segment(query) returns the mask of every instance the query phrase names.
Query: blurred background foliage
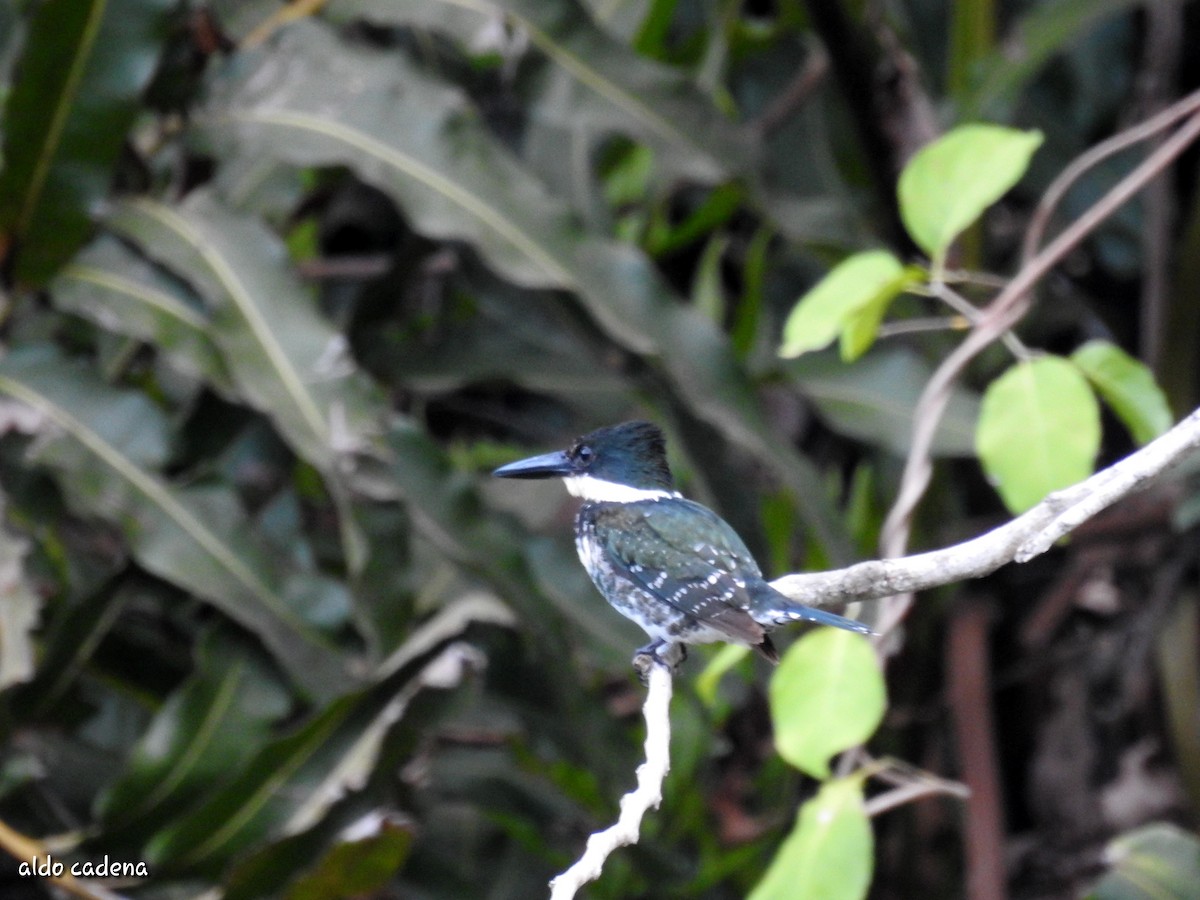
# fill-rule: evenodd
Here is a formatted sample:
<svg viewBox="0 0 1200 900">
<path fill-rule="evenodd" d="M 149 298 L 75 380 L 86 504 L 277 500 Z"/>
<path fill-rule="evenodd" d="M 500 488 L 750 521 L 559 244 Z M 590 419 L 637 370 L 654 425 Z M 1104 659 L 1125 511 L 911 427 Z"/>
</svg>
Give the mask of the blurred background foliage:
<svg viewBox="0 0 1200 900">
<path fill-rule="evenodd" d="M 838 259 L 874 245 L 913 257 L 896 212 L 895 176 L 910 153 L 950 125 L 981 118 L 1045 133 L 1029 178 L 960 243 L 958 265 L 1009 273 L 1029 211 L 1047 182 L 1084 149 L 1200 83 L 1196 4 L 1102 0 L 840 3 L 835 0 L 334 0 L 322 1 L 0 0 L 0 265 L 2 269 L 0 624 L 0 822 L 63 860 L 146 860 L 151 877 L 110 883 L 137 897 L 280 897 L 535 898 L 614 812 L 639 760 L 641 690 L 627 664 L 642 635 L 602 603 L 573 557 L 570 503 L 558 486 L 489 484 L 489 467 L 635 414 L 664 424 L 683 489 L 727 516 L 773 575 L 870 557 L 907 448 L 913 402 L 955 335 L 918 332 L 886 339 L 852 366 L 828 352 L 782 362 L 775 352 L 788 309 Z M 1169 825 L 1106 842 L 1149 821 L 1193 827 L 1200 802 L 1195 495 L 1186 482 L 1108 515 L 1064 549 L 1025 568 L 921 599 L 889 671 L 890 710 L 874 746 L 946 777 L 961 777 L 980 752 L 994 763 L 1002 791 L 970 801 L 928 799 L 877 818 L 875 896 L 1049 897 L 1137 895 L 1140 873 L 1171 856 L 1184 873 L 1196 845 Z M 767 671 L 748 658 L 698 695 L 704 651 L 677 682 L 672 775 L 641 844 L 616 854 L 589 897 L 742 897 L 756 884 L 812 786 L 773 753 L 766 702 Z M 1099 335 L 1153 364 L 1178 414 L 1196 405 L 1200 343 L 1200 219 L 1194 152 L 1141 203 L 1130 203 L 1044 284 L 1022 338 L 1061 353 Z M 1006 364 L 999 349 L 956 394 L 936 442 L 938 476 L 917 520 L 917 546 L 944 546 L 1004 519 L 972 456 L 979 388 Z M 1139 150 L 1089 172 L 1065 201 L 1069 220 L 1134 164 Z M 1002 835 L 1006 869 L 980 881 L 980 822 Z M 45 895 L 11 860 L 3 866 L 4 897 Z M 1123 431 L 1109 428 L 1108 461 L 1130 449 Z M 935 311 L 910 297 L 894 313 L 917 319 Z"/>
</svg>

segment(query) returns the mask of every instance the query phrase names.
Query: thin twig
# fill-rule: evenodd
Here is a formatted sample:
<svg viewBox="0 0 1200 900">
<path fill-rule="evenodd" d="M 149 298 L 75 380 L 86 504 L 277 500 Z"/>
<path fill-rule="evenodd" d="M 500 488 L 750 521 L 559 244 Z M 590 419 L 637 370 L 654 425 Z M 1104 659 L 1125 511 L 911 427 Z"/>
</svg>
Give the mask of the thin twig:
<svg viewBox="0 0 1200 900">
<path fill-rule="evenodd" d="M 952 316 L 925 317 L 899 320 L 881 325 L 878 330 L 877 335 L 880 340 L 901 335 L 937 331 L 966 331 L 970 326 L 970 322 L 966 317 L 959 315 Z"/>
<path fill-rule="evenodd" d="M 1104 221 L 1155 177 L 1200 136 L 1200 115 L 1194 115 L 1140 164 L 1023 267 L 987 308 L 979 324 L 943 362 L 928 382 L 914 410 L 914 430 L 897 497 L 884 523 L 880 549 L 885 557 L 901 557 L 907 548 L 912 516 L 928 485 L 932 475 L 931 450 L 933 438 L 949 402 L 951 387 L 974 358 L 1022 317 L 1028 308 L 1030 292 L 1037 282 Z M 911 596 L 899 594 L 881 608 L 876 630 L 885 635 L 902 620 L 911 604 Z"/>
<path fill-rule="evenodd" d="M 962 791 L 948 786 L 947 782 L 939 780 L 937 781 L 915 781 L 904 784 L 871 798 L 864 803 L 864 810 L 867 816 L 872 818 L 892 809 L 921 798 L 938 795 L 951 796 L 961 799 L 965 796 Z"/>
<path fill-rule="evenodd" d="M 789 120 L 795 111 L 803 106 L 825 79 L 829 70 L 829 58 L 823 47 L 816 45 L 808 54 L 801 68 L 779 95 L 771 101 L 756 122 L 757 129 L 763 136 L 769 136 Z"/>
<path fill-rule="evenodd" d="M 983 315 L 981 311 L 955 290 L 943 281 L 938 281 L 932 285 L 932 295 L 948 305 L 954 310 L 974 323 L 978 323 Z M 999 336 L 1013 355 L 1019 359 L 1025 359 L 1030 356 L 1030 352 L 1013 331 L 1009 330 Z"/>
<path fill-rule="evenodd" d="M 1180 120 L 1200 110 L 1200 89 L 1186 96 L 1147 120 L 1124 130 L 1089 149 L 1078 157 L 1058 175 L 1043 194 L 1031 217 L 1022 246 L 1021 267 L 1028 265 L 1035 255 L 1058 205 L 1077 180 L 1089 170 L 1104 160 L 1138 143 L 1151 139 Z"/>
<path fill-rule="evenodd" d="M 577 862 L 550 882 L 552 900 L 570 900 L 584 884 L 599 877 L 605 860 L 617 848 L 637 842 L 642 818 L 651 807 L 657 808 L 662 798 L 662 785 L 669 769 L 669 751 L 670 731 L 669 708 L 672 691 L 672 674 L 670 666 L 661 660 L 648 665 L 646 698 L 643 709 L 647 727 L 645 744 L 646 760 L 637 770 L 637 787 L 621 799 L 619 818 L 615 824 L 589 837 L 584 854 Z"/>
</svg>

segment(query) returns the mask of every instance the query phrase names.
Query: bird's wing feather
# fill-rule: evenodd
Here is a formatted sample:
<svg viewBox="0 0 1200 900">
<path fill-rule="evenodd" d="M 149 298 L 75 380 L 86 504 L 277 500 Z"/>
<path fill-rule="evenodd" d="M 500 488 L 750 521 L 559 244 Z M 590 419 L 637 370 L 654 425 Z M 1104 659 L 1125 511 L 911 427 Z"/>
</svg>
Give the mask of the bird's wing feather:
<svg viewBox="0 0 1200 900">
<path fill-rule="evenodd" d="M 612 505 L 597 517 L 597 532 L 615 568 L 641 588 L 685 614 L 739 640 L 757 645 L 763 638 L 764 629 L 748 612 L 751 598 L 746 588 L 746 579 L 760 577 L 760 571 L 742 541 L 729 525 L 705 507 L 687 501 L 643 502 Z"/>
</svg>

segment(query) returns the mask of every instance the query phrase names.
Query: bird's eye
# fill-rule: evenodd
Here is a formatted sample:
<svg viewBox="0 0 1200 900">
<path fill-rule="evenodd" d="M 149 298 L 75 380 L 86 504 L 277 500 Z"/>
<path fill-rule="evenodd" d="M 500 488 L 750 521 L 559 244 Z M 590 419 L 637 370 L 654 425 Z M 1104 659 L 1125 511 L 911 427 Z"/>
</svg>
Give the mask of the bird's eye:
<svg viewBox="0 0 1200 900">
<path fill-rule="evenodd" d="M 584 445 L 578 448 L 574 455 L 577 461 L 586 465 L 592 461 L 595 455 L 594 451 L 590 446 Z"/>
</svg>

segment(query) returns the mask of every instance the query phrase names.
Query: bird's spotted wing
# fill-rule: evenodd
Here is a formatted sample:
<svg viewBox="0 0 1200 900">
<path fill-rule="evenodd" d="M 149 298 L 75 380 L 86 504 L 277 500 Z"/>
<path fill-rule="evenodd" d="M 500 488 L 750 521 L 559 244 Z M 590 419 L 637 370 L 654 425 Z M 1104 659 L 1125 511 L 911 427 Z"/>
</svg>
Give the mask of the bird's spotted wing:
<svg viewBox="0 0 1200 900">
<path fill-rule="evenodd" d="M 644 590 L 683 613 L 735 639 L 755 645 L 763 641 L 764 629 L 748 612 L 750 601 L 745 580 L 760 578 L 759 569 L 743 543 L 729 525 L 705 507 L 683 500 L 614 504 L 597 513 L 596 531 L 614 568 Z"/>
</svg>

